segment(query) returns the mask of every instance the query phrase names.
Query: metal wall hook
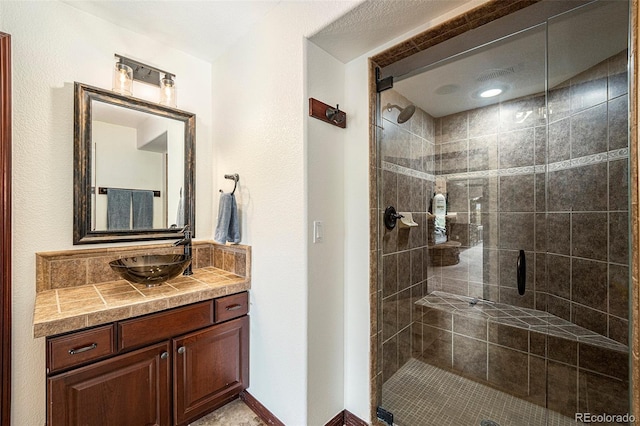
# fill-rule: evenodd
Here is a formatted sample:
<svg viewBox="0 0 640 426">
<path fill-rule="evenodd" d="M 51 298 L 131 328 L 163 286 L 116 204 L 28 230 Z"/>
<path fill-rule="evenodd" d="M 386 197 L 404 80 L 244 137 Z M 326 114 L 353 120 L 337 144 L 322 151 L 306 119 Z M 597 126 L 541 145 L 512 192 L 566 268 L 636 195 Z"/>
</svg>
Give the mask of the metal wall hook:
<svg viewBox="0 0 640 426">
<path fill-rule="evenodd" d="M 233 180 L 234 182 L 234 187 L 232 193 L 231 191 L 232 196 L 234 194 L 236 189 L 237 189 L 237 185 L 239 180 L 239 174 L 235 173 L 237 174 L 225 174 L 224 177 L 226 179 Z M 223 193 L 223 190 L 221 189 L 220 188 L 219 192 Z"/>
</svg>

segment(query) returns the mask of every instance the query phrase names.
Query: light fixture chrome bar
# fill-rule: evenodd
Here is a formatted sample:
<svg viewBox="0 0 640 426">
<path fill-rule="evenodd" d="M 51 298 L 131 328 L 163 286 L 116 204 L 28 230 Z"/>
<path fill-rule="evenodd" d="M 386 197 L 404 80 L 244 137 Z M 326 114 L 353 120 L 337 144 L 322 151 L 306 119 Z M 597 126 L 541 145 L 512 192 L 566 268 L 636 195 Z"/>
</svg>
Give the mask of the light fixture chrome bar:
<svg viewBox="0 0 640 426">
<path fill-rule="evenodd" d="M 119 62 L 131 67 L 133 71 L 133 80 L 135 80 L 160 87 L 161 83 L 161 78 L 160 74 L 165 74 L 165 78 L 174 79 L 175 74 L 156 68 L 124 56 L 117 54 L 113 55 L 120 60 Z"/>
</svg>

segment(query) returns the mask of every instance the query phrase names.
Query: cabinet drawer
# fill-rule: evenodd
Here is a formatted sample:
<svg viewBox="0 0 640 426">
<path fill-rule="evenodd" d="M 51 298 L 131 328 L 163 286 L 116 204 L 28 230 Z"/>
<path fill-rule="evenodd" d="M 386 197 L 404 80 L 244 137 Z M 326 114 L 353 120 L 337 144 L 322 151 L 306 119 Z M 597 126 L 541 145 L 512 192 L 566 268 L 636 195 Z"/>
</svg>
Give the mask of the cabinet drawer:
<svg viewBox="0 0 640 426">
<path fill-rule="evenodd" d="M 246 292 L 236 294 L 215 299 L 215 322 L 217 323 L 242 316 L 248 314 L 248 293 Z"/>
<path fill-rule="evenodd" d="M 48 354 L 47 367 L 50 373 L 66 368 L 78 365 L 104 357 L 115 353 L 114 324 L 108 325 L 63 336 L 51 338 L 47 340 L 47 348 Z"/>
<path fill-rule="evenodd" d="M 213 302 L 211 300 L 191 305 L 120 322 L 118 324 L 119 348 L 122 350 L 137 347 L 172 337 L 208 326 L 213 324 Z"/>
</svg>

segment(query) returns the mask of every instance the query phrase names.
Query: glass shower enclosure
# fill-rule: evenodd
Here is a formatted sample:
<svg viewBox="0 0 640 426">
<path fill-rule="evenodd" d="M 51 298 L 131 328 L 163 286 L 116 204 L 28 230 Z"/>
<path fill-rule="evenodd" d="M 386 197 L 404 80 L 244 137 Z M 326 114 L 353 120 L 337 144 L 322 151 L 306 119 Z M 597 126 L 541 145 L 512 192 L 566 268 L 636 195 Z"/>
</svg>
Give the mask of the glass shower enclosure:
<svg viewBox="0 0 640 426">
<path fill-rule="evenodd" d="M 378 367 L 381 386 L 380 408 L 393 414 L 395 423 L 404 426 L 441 425 L 557 425 L 596 422 L 603 424 L 629 423 L 629 251 L 629 148 L 628 77 L 629 3 L 621 0 L 598 0 L 542 19 L 526 28 L 394 76 L 393 88 L 379 93 L 377 146 L 379 234 L 378 242 Z"/>
</svg>

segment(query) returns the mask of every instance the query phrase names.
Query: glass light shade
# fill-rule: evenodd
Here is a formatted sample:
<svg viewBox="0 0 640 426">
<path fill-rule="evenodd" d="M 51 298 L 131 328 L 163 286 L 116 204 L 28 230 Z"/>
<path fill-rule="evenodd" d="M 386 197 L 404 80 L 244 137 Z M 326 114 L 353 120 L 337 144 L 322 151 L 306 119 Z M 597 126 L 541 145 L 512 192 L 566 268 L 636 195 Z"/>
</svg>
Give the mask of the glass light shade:
<svg viewBox="0 0 640 426">
<path fill-rule="evenodd" d="M 119 62 L 115 64 L 113 76 L 113 86 L 112 90 L 118 93 L 126 95 L 131 95 L 132 93 L 133 69 L 125 64 Z"/>
<path fill-rule="evenodd" d="M 176 94 L 175 81 L 171 78 L 166 77 L 161 79 L 160 96 L 160 104 L 175 107 L 177 106 Z"/>
</svg>

